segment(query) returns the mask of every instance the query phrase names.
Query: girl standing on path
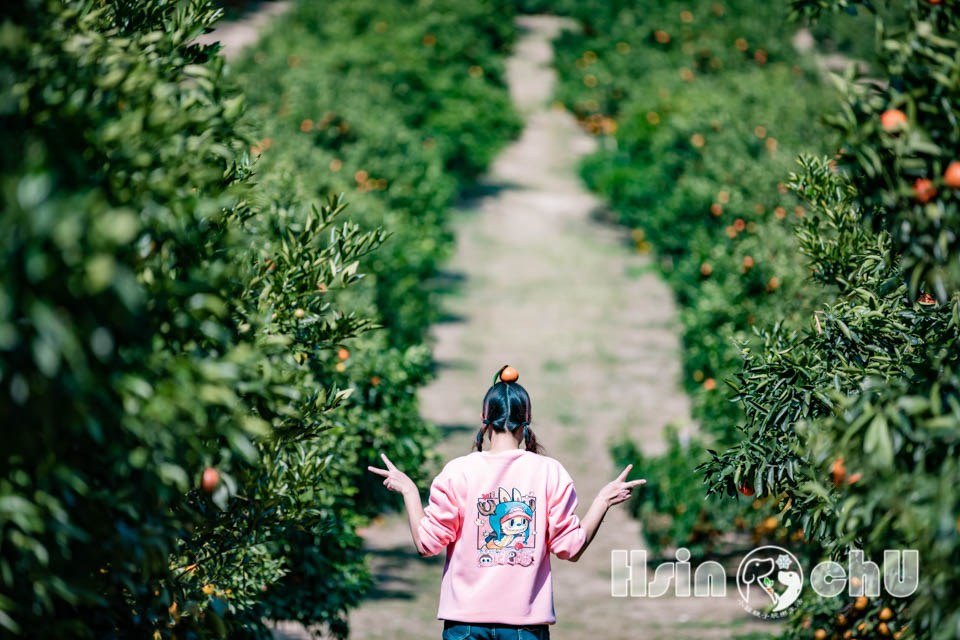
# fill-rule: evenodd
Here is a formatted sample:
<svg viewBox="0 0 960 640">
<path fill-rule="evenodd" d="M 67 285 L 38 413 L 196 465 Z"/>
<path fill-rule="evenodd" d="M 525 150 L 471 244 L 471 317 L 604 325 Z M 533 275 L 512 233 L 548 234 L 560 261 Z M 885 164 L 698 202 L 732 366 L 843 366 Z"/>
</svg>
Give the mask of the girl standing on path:
<svg viewBox="0 0 960 640">
<path fill-rule="evenodd" d="M 549 552 L 575 563 L 592 541 L 608 508 L 629 499 L 632 489 L 647 482 L 642 480 L 625 481 L 632 464 L 598 493 L 582 521 L 576 516 L 577 498 L 573 481 L 559 461 L 543 455 L 530 427 L 531 405 L 528 393 L 518 382 L 517 370 L 505 365 L 497 374 L 483 401 L 482 426 L 475 439 L 476 452 L 450 460 L 431 484 L 428 507 L 422 507 L 418 487 L 383 454 L 386 469 L 367 467 L 384 478 L 384 486 L 403 495 L 413 541 L 421 556 L 433 556 L 446 549 L 438 616 L 444 623 L 443 640 L 543 640 L 549 638 L 548 625 L 555 622 Z M 482 451 L 485 437 L 490 443 L 490 451 Z"/>
</svg>

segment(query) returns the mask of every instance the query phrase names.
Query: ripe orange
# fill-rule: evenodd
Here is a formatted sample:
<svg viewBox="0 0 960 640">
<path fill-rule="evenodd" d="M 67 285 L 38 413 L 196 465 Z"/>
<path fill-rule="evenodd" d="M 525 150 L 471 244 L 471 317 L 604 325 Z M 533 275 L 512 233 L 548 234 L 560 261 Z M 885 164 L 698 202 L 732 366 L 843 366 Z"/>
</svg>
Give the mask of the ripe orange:
<svg viewBox="0 0 960 640">
<path fill-rule="evenodd" d="M 960 188 L 960 161 L 953 161 L 948 166 L 944 173 L 944 181 L 947 186 L 955 189 Z"/>
<path fill-rule="evenodd" d="M 857 627 L 858 631 L 862 631 L 861 632 L 865 631 L 867 626 L 865 622 L 861 622 Z"/>
<path fill-rule="evenodd" d="M 746 483 L 739 488 L 739 490 L 742 494 L 748 497 L 754 496 L 755 492 L 754 488 L 750 484 Z"/>
<path fill-rule="evenodd" d="M 880 634 L 884 636 L 890 635 L 889 627 L 886 623 L 882 622 L 877 627 Z"/>
<path fill-rule="evenodd" d="M 932 199 L 936 194 L 937 192 L 931 180 L 924 178 L 918 178 L 915 182 L 913 188 L 915 199 L 921 203 L 925 203 Z"/>
<path fill-rule="evenodd" d="M 506 382 L 515 382 L 518 378 L 518 373 L 516 369 L 508 365 L 501 371 L 500 376 L 500 380 Z"/>
<path fill-rule="evenodd" d="M 853 484 L 857 482 L 861 479 L 862 479 L 862 473 L 860 472 L 856 472 L 852 474 L 849 476 L 848 481 L 849 484 Z"/>
<path fill-rule="evenodd" d="M 705 262 L 700 265 L 700 271 L 701 275 L 705 276 L 709 276 L 712 272 L 712 267 L 709 263 Z"/>
<path fill-rule="evenodd" d="M 908 120 L 905 114 L 898 109 L 888 109 L 881 114 L 881 123 L 884 130 L 890 132 L 897 131 L 904 127 L 908 124 Z"/>
<path fill-rule="evenodd" d="M 339 359 L 341 360 L 345 360 L 349 358 L 349 351 L 345 348 L 340 348 L 337 354 Z"/>
<path fill-rule="evenodd" d="M 815 631 L 815 632 L 814 636 L 816 640 L 823 640 L 827 637 L 827 633 L 824 629 L 820 628 Z"/>
<path fill-rule="evenodd" d="M 219 483 L 220 478 L 217 470 L 211 467 L 207 467 L 204 471 L 202 475 L 201 487 L 206 492 L 211 493 L 215 490 Z"/>
<path fill-rule="evenodd" d="M 885 607 L 879 612 L 878 616 L 880 620 L 885 621 L 890 620 L 893 615 L 892 609 L 888 607 Z"/>
<path fill-rule="evenodd" d="M 931 295 L 927 293 L 923 293 L 918 297 L 917 302 L 921 304 L 936 304 L 936 299 L 931 296 Z"/>
<path fill-rule="evenodd" d="M 834 460 L 831 469 L 831 474 L 833 482 L 836 486 L 840 486 L 846 478 L 846 471 L 843 463 L 844 461 L 843 457 L 839 457 Z"/>
<path fill-rule="evenodd" d="M 703 384 L 704 388 L 708 391 L 712 391 L 716 389 L 716 381 L 712 378 L 707 378 Z"/>
<path fill-rule="evenodd" d="M 868 604 L 868 599 L 864 596 L 860 596 L 855 600 L 854 608 L 858 610 L 862 610 L 866 608 Z"/>
</svg>

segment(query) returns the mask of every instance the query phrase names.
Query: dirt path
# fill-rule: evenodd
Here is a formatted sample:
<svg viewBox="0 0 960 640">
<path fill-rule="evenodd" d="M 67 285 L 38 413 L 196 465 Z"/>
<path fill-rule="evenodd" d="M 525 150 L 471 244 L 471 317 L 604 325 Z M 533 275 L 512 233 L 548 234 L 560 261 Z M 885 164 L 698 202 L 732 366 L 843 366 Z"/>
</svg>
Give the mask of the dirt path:
<svg viewBox="0 0 960 640">
<path fill-rule="evenodd" d="M 293 7 L 293 0 L 262 1 L 237 20 L 219 22 L 215 30 L 196 39 L 198 44 L 210 44 L 216 42 L 220 42 L 222 46 L 222 53 L 228 60 L 233 58 L 247 46 L 254 44 L 258 41 L 260 30 L 268 23 L 270 19 L 285 12 Z"/>
<path fill-rule="evenodd" d="M 611 441 L 626 432 L 651 452 L 661 446 L 661 428 L 667 423 L 689 424 L 689 402 L 679 386 L 679 349 L 672 296 L 646 257 L 632 251 L 623 230 L 595 220 L 601 204 L 583 188 L 576 172 L 578 159 L 593 148 L 594 140 L 585 135 L 566 111 L 548 108 L 553 83 L 551 39 L 564 27 L 562 20 L 537 16 L 519 20 L 524 32 L 507 67 L 511 94 L 528 123 L 521 138 L 503 151 L 482 183 L 482 195 L 462 207 L 456 220 L 457 250 L 448 270 L 463 283 L 442 301 L 450 320 L 434 327 L 439 377 L 421 393 L 423 416 L 443 426 L 447 435 L 440 448 L 445 460 L 468 451 L 479 424 L 480 401 L 494 371 L 505 362 L 515 366 L 534 401 L 534 428 L 549 454 L 561 460 L 577 482 L 581 515 L 597 490 L 616 474 L 607 449 Z M 756 629 L 773 630 L 745 614 L 731 595 L 724 599 L 617 599 L 610 597 L 610 549 L 641 547 L 640 526 L 621 509 L 612 509 L 591 549 L 577 565 L 554 560 L 555 603 L 559 622 L 552 630 L 554 640 L 587 638 L 721 638 Z M 435 619 L 443 557 L 425 561 L 415 555 L 403 517 L 391 517 L 363 532 L 378 582 L 376 592 L 351 615 L 352 638 L 401 640 L 440 637 L 440 623 Z"/>
</svg>

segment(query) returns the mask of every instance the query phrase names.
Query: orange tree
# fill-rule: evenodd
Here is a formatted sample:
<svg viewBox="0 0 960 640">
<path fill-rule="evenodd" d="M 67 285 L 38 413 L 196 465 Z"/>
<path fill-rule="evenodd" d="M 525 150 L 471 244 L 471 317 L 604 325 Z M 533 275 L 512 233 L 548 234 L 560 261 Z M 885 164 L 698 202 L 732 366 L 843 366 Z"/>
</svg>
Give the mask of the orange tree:
<svg viewBox="0 0 960 640">
<path fill-rule="evenodd" d="M 795 14 L 819 19 L 824 7 L 844 9 L 829 22 L 842 26 L 843 13 L 861 13 L 858 24 L 878 25 L 868 83 L 835 77 L 841 88 L 841 112 L 832 118 L 837 142 L 810 125 L 825 108 L 824 92 L 807 61 L 786 47 L 791 29 L 777 18 L 783 7 L 751 2 L 675 2 L 651 7 L 630 3 L 561 5 L 582 20 L 584 32 L 565 36 L 559 43 L 560 96 L 594 134 L 605 137 L 604 149 L 587 160 L 583 174 L 632 228 L 638 251 L 654 250 L 680 301 L 688 382 L 708 443 L 685 442 L 670 431 L 667 455 L 639 461 L 652 474 L 651 489 L 633 503 L 655 547 L 689 545 L 697 552 L 717 550 L 711 539 L 760 515 L 753 533 L 788 534 L 792 549 L 805 540 L 806 561 L 837 557 L 854 545 L 879 561 L 886 546 L 920 549 L 924 583 L 912 600 L 806 599 L 787 632 L 794 637 L 957 636 L 956 613 L 942 604 L 956 600 L 957 499 L 956 232 L 958 40 L 956 3 L 923 1 L 907 3 L 795 2 Z M 702 460 L 710 502 L 694 500 L 703 493 L 672 478 Z M 787 181 L 788 164 L 799 151 L 837 149 L 835 157 L 802 156 L 801 169 Z M 778 82 L 776 69 L 788 59 L 800 84 Z M 739 509 L 723 497 L 748 495 L 757 513 Z M 614 452 L 626 461 L 643 454 L 626 442 Z M 757 153 L 772 134 L 782 155 Z M 770 217 L 799 219 L 778 229 Z M 813 25 L 822 39 L 831 31 Z M 772 71 L 751 74 L 753 65 Z M 774 108 L 762 121 L 764 104 Z M 728 381 L 734 394 L 721 393 Z"/>
<path fill-rule="evenodd" d="M 908 2 L 901 19 L 892 19 L 885 4 L 795 1 L 793 11 L 816 18 L 823 10 L 876 11 L 879 60 L 869 79 L 857 80 L 852 70 L 838 80 L 843 109 L 829 120 L 843 138 L 839 160 L 802 156 L 800 170 L 791 176 L 790 187 L 808 201 L 811 213 L 796 230 L 801 250 L 811 268 L 811 282 L 828 296 L 825 303 L 812 306 L 806 321 L 765 329 L 763 347 L 748 355 L 736 379 L 737 397 L 747 406 L 742 442 L 718 454 L 704 467 L 711 492 L 727 491 L 741 477 L 757 477 L 757 490 L 776 499 L 783 509 L 785 521 L 799 526 L 821 546 L 823 556 L 845 562 L 846 552 L 855 547 L 879 563 L 885 549 L 918 549 L 920 556 L 920 588 L 907 600 L 886 595 L 858 603 L 844 598 L 822 600 L 808 594 L 787 635 L 811 638 L 820 628 L 835 637 L 957 638 L 960 634 L 960 612 L 951 604 L 960 598 L 960 499 L 955 488 L 960 480 L 960 366 L 957 227 L 960 204 L 958 106 L 960 95 L 960 7 L 954 2 Z"/>
<path fill-rule="evenodd" d="M 238 127 L 243 101 L 222 79 L 223 61 L 211 49 L 189 45 L 218 15 L 203 3 L 35 2 L 7 12 L 3 26 L 4 76 L 3 137 L 9 147 L 23 152 L 4 155 L 0 314 L 0 402 L 5 439 L 0 478 L 0 624 L 6 632 L 33 637 L 146 637 L 175 628 L 181 637 L 256 631 L 262 623 L 249 612 L 266 587 L 285 573 L 283 554 L 262 544 L 292 529 L 326 527 L 331 515 L 311 497 L 325 488 L 325 461 L 311 445 L 335 424 L 330 413 L 347 395 L 316 366 L 317 356 L 371 327 L 371 320 L 330 307 L 320 292 L 349 286 L 358 277 L 356 262 L 380 244 L 384 233 L 338 220 L 344 205 L 335 200 L 316 209 L 301 204 L 279 213 L 251 203 L 247 143 Z"/>
<path fill-rule="evenodd" d="M 418 420 L 414 392 L 429 372 L 416 313 L 388 322 L 378 305 L 401 286 L 415 303 L 425 296 L 410 284 L 431 269 L 397 271 L 395 280 L 360 279 L 376 263 L 388 227 L 402 220 L 368 199 L 350 222 L 343 219 L 344 201 L 302 186 L 310 180 L 294 154 L 275 164 L 251 161 L 272 145 L 254 129 L 215 49 L 190 44 L 218 18 L 204 0 L 127 2 L 32 0 L 5 10 L 0 26 L 1 136 L 11 152 L 0 159 L 0 411 L 5 425 L 0 472 L 0 630 L 28 637 L 267 637 L 263 616 L 286 616 L 299 600 L 311 602 L 295 614 L 344 635 L 344 614 L 368 582 L 354 527 L 376 510 L 377 492 L 356 482 L 364 461 L 385 449 L 417 469 L 428 456 L 431 429 Z M 451 157 L 471 145 L 470 126 L 451 111 L 432 133 L 444 154 L 418 164 L 431 171 L 401 181 L 402 192 L 431 193 L 431 181 L 449 199 L 466 171 Z M 472 98 L 502 105 L 505 93 L 493 73 Z M 415 262 L 430 265 L 444 244 L 411 247 Z M 441 60 L 410 75 L 430 88 L 444 66 Z M 420 104 L 396 134 L 409 138 L 429 109 Z M 377 135 L 359 133 L 360 147 L 370 148 Z M 504 137 L 513 132 L 509 112 L 502 111 Z M 492 40 L 471 40 L 477 56 Z M 373 100 L 388 100 L 381 86 Z M 432 217 L 445 200 L 432 203 Z"/>
</svg>

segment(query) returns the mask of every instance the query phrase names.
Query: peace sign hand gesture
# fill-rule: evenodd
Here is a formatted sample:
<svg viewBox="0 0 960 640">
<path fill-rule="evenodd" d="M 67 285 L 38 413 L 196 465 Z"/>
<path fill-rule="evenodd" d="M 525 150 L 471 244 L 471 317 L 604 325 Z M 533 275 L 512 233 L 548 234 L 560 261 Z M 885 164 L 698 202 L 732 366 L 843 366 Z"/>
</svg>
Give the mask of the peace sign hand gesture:
<svg viewBox="0 0 960 640">
<path fill-rule="evenodd" d="M 388 489 L 405 495 L 410 492 L 418 495 L 418 490 L 414 482 L 403 472 L 398 469 L 389 459 L 385 454 L 381 453 L 381 457 L 384 462 L 386 469 L 368 466 L 368 470 L 385 478 L 383 483 Z"/>
<path fill-rule="evenodd" d="M 633 465 L 629 464 L 616 478 L 601 489 L 598 495 L 598 499 L 602 501 L 607 507 L 612 506 L 628 500 L 631 496 L 632 489 L 637 486 L 641 486 L 646 483 L 646 479 L 640 479 L 629 481 L 625 480 L 631 470 Z"/>
</svg>

